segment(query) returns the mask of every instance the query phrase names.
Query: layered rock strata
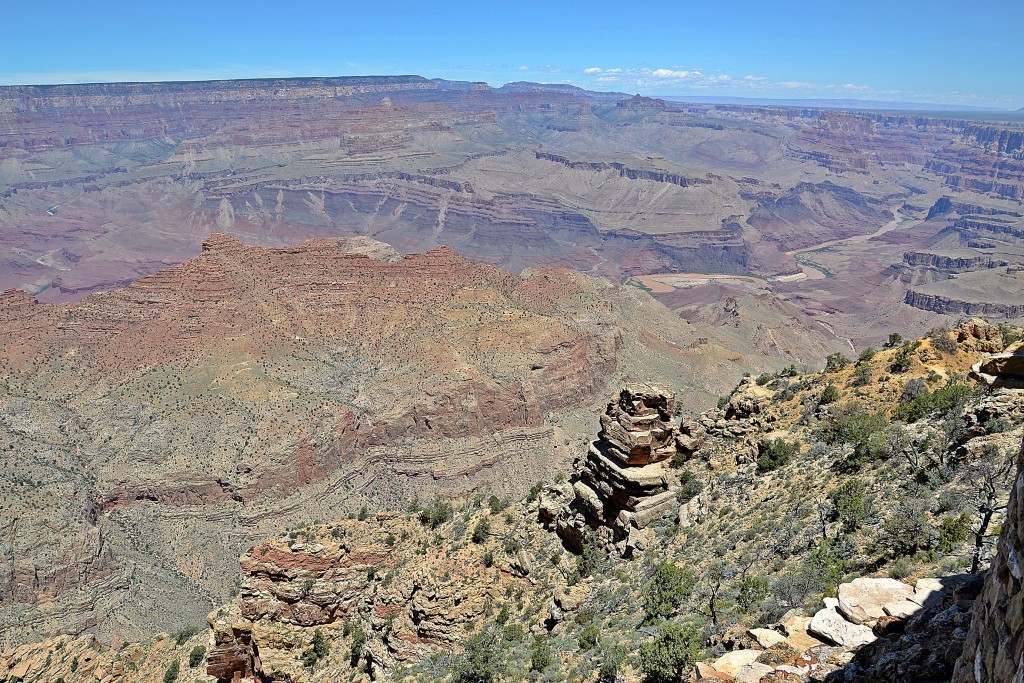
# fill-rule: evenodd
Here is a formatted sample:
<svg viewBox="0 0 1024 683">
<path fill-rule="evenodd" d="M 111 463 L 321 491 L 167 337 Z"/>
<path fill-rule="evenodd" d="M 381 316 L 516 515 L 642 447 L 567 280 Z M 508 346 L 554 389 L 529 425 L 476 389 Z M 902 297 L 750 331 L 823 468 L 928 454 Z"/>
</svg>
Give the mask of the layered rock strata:
<svg viewBox="0 0 1024 683">
<path fill-rule="evenodd" d="M 540 516 L 572 547 L 581 548 L 590 532 L 594 531 L 600 544 L 628 556 L 645 546 L 643 530 L 653 522 L 670 514 L 676 503 L 667 461 L 677 452 L 678 422 L 674 416 L 675 400 L 673 393 L 662 387 L 640 384 L 629 384 L 622 389 L 616 401 L 610 403 L 600 419 L 601 429 L 585 456 L 577 460 L 574 474 L 568 484 L 548 490 L 540 507 Z M 693 438 L 687 434 L 686 443 L 695 446 Z"/>
</svg>

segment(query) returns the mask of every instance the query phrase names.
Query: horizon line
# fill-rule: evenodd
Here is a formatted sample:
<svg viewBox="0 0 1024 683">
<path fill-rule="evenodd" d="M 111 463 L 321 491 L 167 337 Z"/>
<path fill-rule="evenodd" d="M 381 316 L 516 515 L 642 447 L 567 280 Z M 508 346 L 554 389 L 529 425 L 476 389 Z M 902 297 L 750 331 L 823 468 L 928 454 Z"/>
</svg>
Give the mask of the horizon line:
<svg viewBox="0 0 1024 683">
<path fill-rule="evenodd" d="M 624 94 L 630 96 L 640 96 L 667 101 L 694 99 L 713 104 L 712 100 L 739 100 L 762 103 L 771 102 L 811 102 L 865 104 L 906 105 L 917 107 L 933 106 L 939 108 L 934 111 L 952 112 L 957 111 L 979 113 L 1024 113 L 1024 108 L 985 106 L 897 100 L 817 97 L 753 97 L 744 95 L 651 94 L 645 95 L 638 93 L 631 95 L 626 91 L 613 89 L 599 90 L 565 82 L 518 80 L 508 81 L 496 86 L 484 80 L 463 80 L 438 77 L 429 77 L 411 73 L 401 74 L 387 74 L 275 76 L 183 78 L 158 78 L 75 80 L 51 82 L 0 83 L 0 90 L 11 88 L 46 88 L 76 86 L 126 85 L 179 85 L 209 83 L 276 81 L 329 80 L 378 78 L 397 79 L 419 79 L 430 82 L 436 81 L 482 85 L 495 89 L 518 83 L 546 86 L 561 86 L 599 94 Z M 766 106 L 788 106 L 783 104 Z M 791 106 L 810 106 L 795 104 Z"/>
</svg>

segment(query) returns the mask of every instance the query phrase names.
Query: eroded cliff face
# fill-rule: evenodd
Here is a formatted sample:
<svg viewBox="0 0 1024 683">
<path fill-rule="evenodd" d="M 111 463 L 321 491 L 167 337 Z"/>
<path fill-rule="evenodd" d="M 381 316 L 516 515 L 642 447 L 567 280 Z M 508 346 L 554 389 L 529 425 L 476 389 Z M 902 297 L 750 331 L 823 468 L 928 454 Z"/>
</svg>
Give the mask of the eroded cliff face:
<svg viewBox="0 0 1024 683">
<path fill-rule="evenodd" d="M 1024 569 L 1021 564 L 1024 557 L 1024 440 L 1022 440 L 1017 462 L 1017 471 L 1006 513 L 1006 521 L 998 542 L 998 551 L 986 575 L 983 591 L 976 601 L 970 631 L 953 678 L 954 683 L 1018 683 L 1024 679 Z M 1020 348 L 1013 354 L 1004 354 L 975 366 L 974 374 L 988 383 L 1024 390 L 1024 349 Z"/>
</svg>

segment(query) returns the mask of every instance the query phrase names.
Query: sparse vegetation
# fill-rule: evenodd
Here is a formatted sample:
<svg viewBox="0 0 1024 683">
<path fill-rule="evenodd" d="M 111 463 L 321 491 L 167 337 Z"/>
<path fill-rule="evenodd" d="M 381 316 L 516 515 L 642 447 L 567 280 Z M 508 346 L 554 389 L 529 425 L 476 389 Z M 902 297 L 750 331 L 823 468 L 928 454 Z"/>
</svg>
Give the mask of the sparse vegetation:
<svg viewBox="0 0 1024 683">
<path fill-rule="evenodd" d="M 310 646 L 302 654 L 301 661 L 304 667 L 308 669 L 312 669 L 329 654 L 330 648 L 321 630 L 317 628 L 314 632 Z"/>
</svg>

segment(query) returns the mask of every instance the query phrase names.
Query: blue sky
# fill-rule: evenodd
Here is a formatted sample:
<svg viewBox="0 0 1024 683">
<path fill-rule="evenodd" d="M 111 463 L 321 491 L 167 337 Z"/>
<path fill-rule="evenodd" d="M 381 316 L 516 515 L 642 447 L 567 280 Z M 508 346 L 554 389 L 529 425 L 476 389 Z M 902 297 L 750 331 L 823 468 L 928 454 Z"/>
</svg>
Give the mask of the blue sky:
<svg viewBox="0 0 1024 683">
<path fill-rule="evenodd" d="M 1024 0 L 990 0 L 980 3 L 915 0 L 708 2 L 492 2 L 281 2 L 191 2 L 61 2 L 10 0 L 0 16 L 0 84 L 379 74 L 411 74 L 500 84 L 516 80 L 570 83 L 588 88 L 654 95 L 711 95 L 748 97 L 845 98 L 961 104 L 1017 109 L 1024 106 Z"/>
</svg>

